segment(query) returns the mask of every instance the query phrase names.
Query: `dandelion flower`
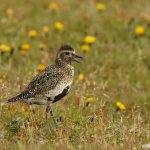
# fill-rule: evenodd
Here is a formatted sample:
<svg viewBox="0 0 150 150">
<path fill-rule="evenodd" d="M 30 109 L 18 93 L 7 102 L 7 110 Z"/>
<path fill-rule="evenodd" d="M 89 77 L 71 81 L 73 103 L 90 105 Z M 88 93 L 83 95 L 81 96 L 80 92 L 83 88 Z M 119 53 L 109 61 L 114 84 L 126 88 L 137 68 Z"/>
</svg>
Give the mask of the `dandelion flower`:
<svg viewBox="0 0 150 150">
<path fill-rule="evenodd" d="M 88 97 L 90 98 L 87 98 L 86 102 L 89 103 L 94 103 L 94 98 L 92 97 Z"/>
<path fill-rule="evenodd" d="M 12 8 L 7 8 L 6 11 L 6 15 L 9 17 L 13 16 L 14 12 Z"/>
<path fill-rule="evenodd" d="M 45 70 L 46 66 L 45 68 L 45 65 L 41 64 L 39 64 L 37 68 L 38 71 L 42 71 Z"/>
<path fill-rule="evenodd" d="M 117 110 L 125 110 L 126 108 L 124 104 L 118 101 L 117 100 L 116 105 Z"/>
<path fill-rule="evenodd" d="M 107 8 L 106 7 L 104 3 L 98 3 L 97 2 L 96 7 L 99 11 L 103 11 Z"/>
<path fill-rule="evenodd" d="M 139 25 L 135 27 L 135 34 L 138 35 L 144 35 L 145 31 L 145 28 L 143 26 Z"/>
<path fill-rule="evenodd" d="M 44 43 L 40 43 L 39 46 L 40 50 L 46 49 L 44 48 L 46 47 Z"/>
<path fill-rule="evenodd" d="M 82 74 L 79 74 L 79 78 L 78 76 L 79 81 L 81 81 L 81 83 L 84 79 L 84 74 L 80 73 Z"/>
<path fill-rule="evenodd" d="M 42 30 L 42 32 L 46 35 L 48 35 L 49 31 L 49 27 L 48 26 L 44 26 Z"/>
<path fill-rule="evenodd" d="M 23 56 L 26 56 L 27 55 L 27 51 L 30 49 L 30 45 L 27 43 L 23 44 L 21 46 L 21 52 Z"/>
<path fill-rule="evenodd" d="M 87 36 L 84 38 L 84 42 L 88 44 L 92 44 L 96 42 L 96 38 L 93 36 Z"/>
<path fill-rule="evenodd" d="M 11 46 L 10 48 L 9 46 L 5 44 L 1 44 L 0 46 L 0 50 L 5 53 L 8 52 L 12 51 L 11 50 Z"/>
<path fill-rule="evenodd" d="M 32 38 L 35 38 L 37 35 L 37 31 L 35 30 L 31 30 L 28 32 L 28 36 Z"/>
<path fill-rule="evenodd" d="M 85 53 L 90 51 L 91 47 L 88 45 L 85 44 L 80 47 L 83 52 L 85 52 Z"/>
<path fill-rule="evenodd" d="M 59 8 L 58 4 L 54 2 L 50 2 L 52 3 L 49 3 L 48 8 L 49 6 L 49 9 L 53 11 L 57 11 Z"/>
<path fill-rule="evenodd" d="M 56 30 L 62 30 L 64 27 L 64 25 L 60 22 L 55 22 L 54 26 Z"/>
<path fill-rule="evenodd" d="M 39 73 L 37 72 L 33 72 L 32 75 L 32 77 L 34 77 Z"/>
<path fill-rule="evenodd" d="M 30 49 L 30 44 L 26 43 L 21 45 L 21 50 L 24 51 L 28 51 L 26 50 Z"/>
</svg>

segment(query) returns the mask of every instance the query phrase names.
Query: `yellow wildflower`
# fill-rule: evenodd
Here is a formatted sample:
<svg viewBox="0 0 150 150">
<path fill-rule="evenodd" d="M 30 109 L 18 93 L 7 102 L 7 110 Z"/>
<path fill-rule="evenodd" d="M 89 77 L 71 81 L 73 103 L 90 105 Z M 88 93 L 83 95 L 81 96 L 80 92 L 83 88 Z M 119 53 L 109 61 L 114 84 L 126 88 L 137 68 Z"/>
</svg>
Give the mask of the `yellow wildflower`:
<svg viewBox="0 0 150 150">
<path fill-rule="evenodd" d="M 96 7 L 99 11 L 103 11 L 107 8 L 106 7 L 104 3 L 98 3 L 97 2 Z"/>
<path fill-rule="evenodd" d="M 28 36 L 32 38 L 35 38 L 37 35 L 37 31 L 35 30 L 31 30 L 28 32 Z"/>
<path fill-rule="evenodd" d="M 44 47 L 46 47 L 44 43 L 40 43 L 39 47 L 41 51 L 42 50 L 46 48 Z"/>
<path fill-rule="evenodd" d="M 49 32 L 49 27 L 48 26 L 44 26 L 42 30 L 42 31 L 46 36 Z"/>
<path fill-rule="evenodd" d="M 39 73 L 37 72 L 33 72 L 32 75 L 32 77 L 34 77 Z"/>
<path fill-rule="evenodd" d="M 50 9 L 53 11 L 57 11 L 59 8 L 58 4 L 54 2 L 50 2 L 52 3 L 49 3 L 48 8 L 49 6 L 49 10 Z"/>
<path fill-rule="evenodd" d="M 64 27 L 64 25 L 60 22 L 55 22 L 54 26 L 56 30 L 62 30 Z"/>
<path fill-rule="evenodd" d="M 91 47 L 88 45 L 85 44 L 81 46 L 81 50 L 84 52 L 86 52 L 90 51 Z"/>
<path fill-rule="evenodd" d="M 0 46 L 0 50 L 3 52 L 10 52 L 11 51 L 11 47 L 7 46 L 9 45 L 1 44 Z"/>
<path fill-rule="evenodd" d="M 84 38 L 84 42 L 88 44 L 92 44 L 96 42 L 96 38 L 93 36 L 87 36 Z"/>
<path fill-rule="evenodd" d="M 82 74 L 79 74 L 79 78 L 78 76 L 79 81 L 81 81 L 81 83 L 84 79 L 84 74 L 80 73 Z"/>
<path fill-rule="evenodd" d="M 88 97 L 90 98 L 87 98 L 86 102 L 89 103 L 94 103 L 94 98 L 92 97 Z"/>
<path fill-rule="evenodd" d="M 117 110 L 125 110 L 126 108 L 124 104 L 118 101 L 117 100 L 116 105 Z"/>
<path fill-rule="evenodd" d="M 26 43 L 22 45 L 21 46 L 21 50 L 23 51 L 27 51 L 30 47 L 30 45 Z"/>
<path fill-rule="evenodd" d="M 39 64 L 37 68 L 38 71 L 42 71 L 45 70 L 46 66 L 45 68 L 45 65 L 41 64 Z"/>
<path fill-rule="evenodd" d="M 145 28 L 143 26 L 139 25 L 135 27 L 135 34 L 138 35 L 144 35 L 145 31 Z"/>
<path fill-rule="evenodd" d="M 14 12 L 12 8 L 7 8 L 6 11 L 6 15 L 9 17 L 13 16 Z"/>
</svg>

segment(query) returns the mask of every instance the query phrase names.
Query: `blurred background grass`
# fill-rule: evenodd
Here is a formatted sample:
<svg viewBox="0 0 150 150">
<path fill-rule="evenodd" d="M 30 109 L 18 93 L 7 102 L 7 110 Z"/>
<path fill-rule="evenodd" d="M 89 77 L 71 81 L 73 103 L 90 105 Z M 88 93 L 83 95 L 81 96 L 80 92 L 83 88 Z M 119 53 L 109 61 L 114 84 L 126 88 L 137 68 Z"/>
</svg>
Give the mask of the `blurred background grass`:
<svg viewBox="0 0 150 150">
<path fill-rule="evenodd" d="M 78 1 L 61 0 L 55 1 L 41 0 L 25 0 L 21 1 L 17 0 L 2 0 L 0 7 L 0 44 L 1 48 L 0 65 L 0 99 L 1 103 L 0 110 L 1 115 L 0 124 L 1 131 L 0 140 L 3 149 L 37 149 L 37 144 L 39 149 L 100 149 L 130 149 L 134 147 L 138 148 L 144 143 L 149 142 L 150 128 L 149 120 L 150 110 L 150 90 L 149 86 L 150 82 L 149 74 L 150 62 L 150 11 L 149 0 L 128 0 L 124 1 L 118 0 L 112 0 L 98 1 L 94 0 Z M 72 90 L 68 96 L 58 103 L 53 105 L 56 117 L 60 123 L 60 129 L 56 134 L 48 128 L 46 129 L 41 125 L 44 121 L 44 107 L 34 106 L 28 106 L 24 104 L 17 103 L 8 107 L 4 103 L 6 100 L 16 94 L 25 87 L 34 74 L 39 71 L 38 68 L 39 64 L 46 65 L 53 63 L 57 49 L 61 44 L 69 43 L 75 48 L 77 52 L 83 55 L 84 59 L 83 63 L 75 65 L 76 73 Z M 89 44 L 83 40 L 88 36 L 95 38 L 95 42 Z M 120 102 L 125 106 L 125 110 L 117 109 L 116 101 Z M 63 27 L 57 28 L 54 24 L 59 21 Z M 2 49 L 2 45 L 7 45 L 8 52 Z M 25 44 L 30 47 L 25 50 L 22 48 Z M 83 45 L 88 46 L 88 50 L 83 48 Z M 88 102 L 88 98 L 93 100 Z M 35 30 L 37 35 L 32 32 Z"/>
</svg>

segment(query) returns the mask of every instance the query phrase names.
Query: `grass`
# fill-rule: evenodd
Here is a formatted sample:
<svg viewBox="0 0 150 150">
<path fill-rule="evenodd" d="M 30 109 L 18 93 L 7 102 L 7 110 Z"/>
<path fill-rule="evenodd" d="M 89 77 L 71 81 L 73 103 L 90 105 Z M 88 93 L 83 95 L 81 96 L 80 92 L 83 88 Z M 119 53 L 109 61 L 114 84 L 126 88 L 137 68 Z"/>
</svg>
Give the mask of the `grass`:
<svg viewBox="0 0 150 150">
<path fill-rule="evenodd" d="M 103 11 L 98 11 L 96 8 L 97 1 L 93 0 L 81 1 L 78 0 L 74 1 L 65 0 L 57 1 L 59 8 L 55 13 L 48 8 L 49 0 L 40 1 L 28 0 L 18 1 L 20 0 L 2 0 L 0 7 L 0 43 L 7 44 L 15 49 L 13 55 L 5 53 L 0 57 L 0 111 L 1 115 L 0 120 L 0 137 L 1 149 L 88 149 L 111 149 L 109 150 L 125 149 L 129 150 L 135 148 L 140 149 L 141 145 L 149 143 L 150 135 L 150 122 L 149 118 L 150 112 L 150 97 L 149 90 L 150 80 L 149 76 L 150 60 L 150 47 L 149 43 L 150 35 L 150 23 L 146 18 L 150 19 L 149 2 L 148 0 L 125 1 L 115 0 L 103 1 L 107 8 Z M 15 95 L 24 88 L 32 77 L 33 72 L 37 71 L 37 66 L 41 63 L 45 65 L 51 64 L 54 61 L 56 52 L 60 45 L 66 43 L 70 43 L 78 52 L 84 56 L 83 63 L 75 65 L 75 76 L 73 86 L 71 91 L 67 97 L 52 106 L 59 125 L 59 130 L 55 133 L 53 123 L 49 118 L 50 127 L 45 128 L 43 125 L 44 121 L 44 106 L 39 107 L 34 105 L 30 106 L 22 103 L 16 103 L 10 106 L 4 104 L 7 99 Z M 96 38 L 96 42 L 91 45 L 91 50 L 84 54 L 80 48 L 83 43 L 83 38 L 88 35 L 92 35 Z M 139 36 L 135 35 L 134 30 L 137 25 L 141 25 L 145 28 L 145 32 L 143 36 Z M 20 46 L 25 43 L 29 43 L 31 46 L 24 57 L 21 52 Z M 63 31 L 55 31 L 54 26 L 55 21 L 60 21 L 64 26 Z M 116 111 L 116 100 L 122 102 L 127 109 Z M 32 40 L 28 35 L 28 31 L 33 29 L 37 30 L 38 35 Z M 46 24 L 50 30 L 48 36 L 43 36 L 42 29 Z M 86 106 L 88 96 L 94 98 L 94 103 Z M 43 50 L 39 50 L 39 45 L 42 41 L 47 47 Z M 84 74 L 84 80 L 80 81 L 78 77 L 80 73 Z M 13 9 L 13 14 L 8 15 L 8 8 Z"/>
</svg>

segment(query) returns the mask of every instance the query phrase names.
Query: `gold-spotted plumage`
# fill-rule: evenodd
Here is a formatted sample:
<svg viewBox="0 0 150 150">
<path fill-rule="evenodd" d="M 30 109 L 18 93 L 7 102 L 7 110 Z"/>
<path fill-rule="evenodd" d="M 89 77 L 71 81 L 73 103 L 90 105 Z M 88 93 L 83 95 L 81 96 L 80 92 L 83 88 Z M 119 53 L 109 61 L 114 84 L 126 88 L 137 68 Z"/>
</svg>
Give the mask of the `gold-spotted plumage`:
<svg viewBox="0 0 150 150">
<path fill-rule="evenodd" d="M 80 56 L 76 55 L 74 50 L 71 46 L 67 45 L 62 45 L 59 49 L 56 56 L 55 62 L 54 64 L 49 66 L 43 71 L 36 75 L 31 81 L 25 90 L 15 97 L 12 98 L 7 101 L 8 103 L 10 102 L 14 102 L 20 100 L 21 100 L 29 104 L 47 105 L 46 112 L 46 121 L 47 119 L 47 112 L 50 112 L 51 115 L 56 126 L 56 122 L 53 116 L 52 109 L 51 111 L 50 103 L 53 103 L 61 99 L 66 95 L 67 95 L 70 89 L 73 80 L 74 72 L 74 68 L 72 64 L 73 60 L 74 61 L 78 62 L 77 58 L 83 58 Z"/>
</svg>

